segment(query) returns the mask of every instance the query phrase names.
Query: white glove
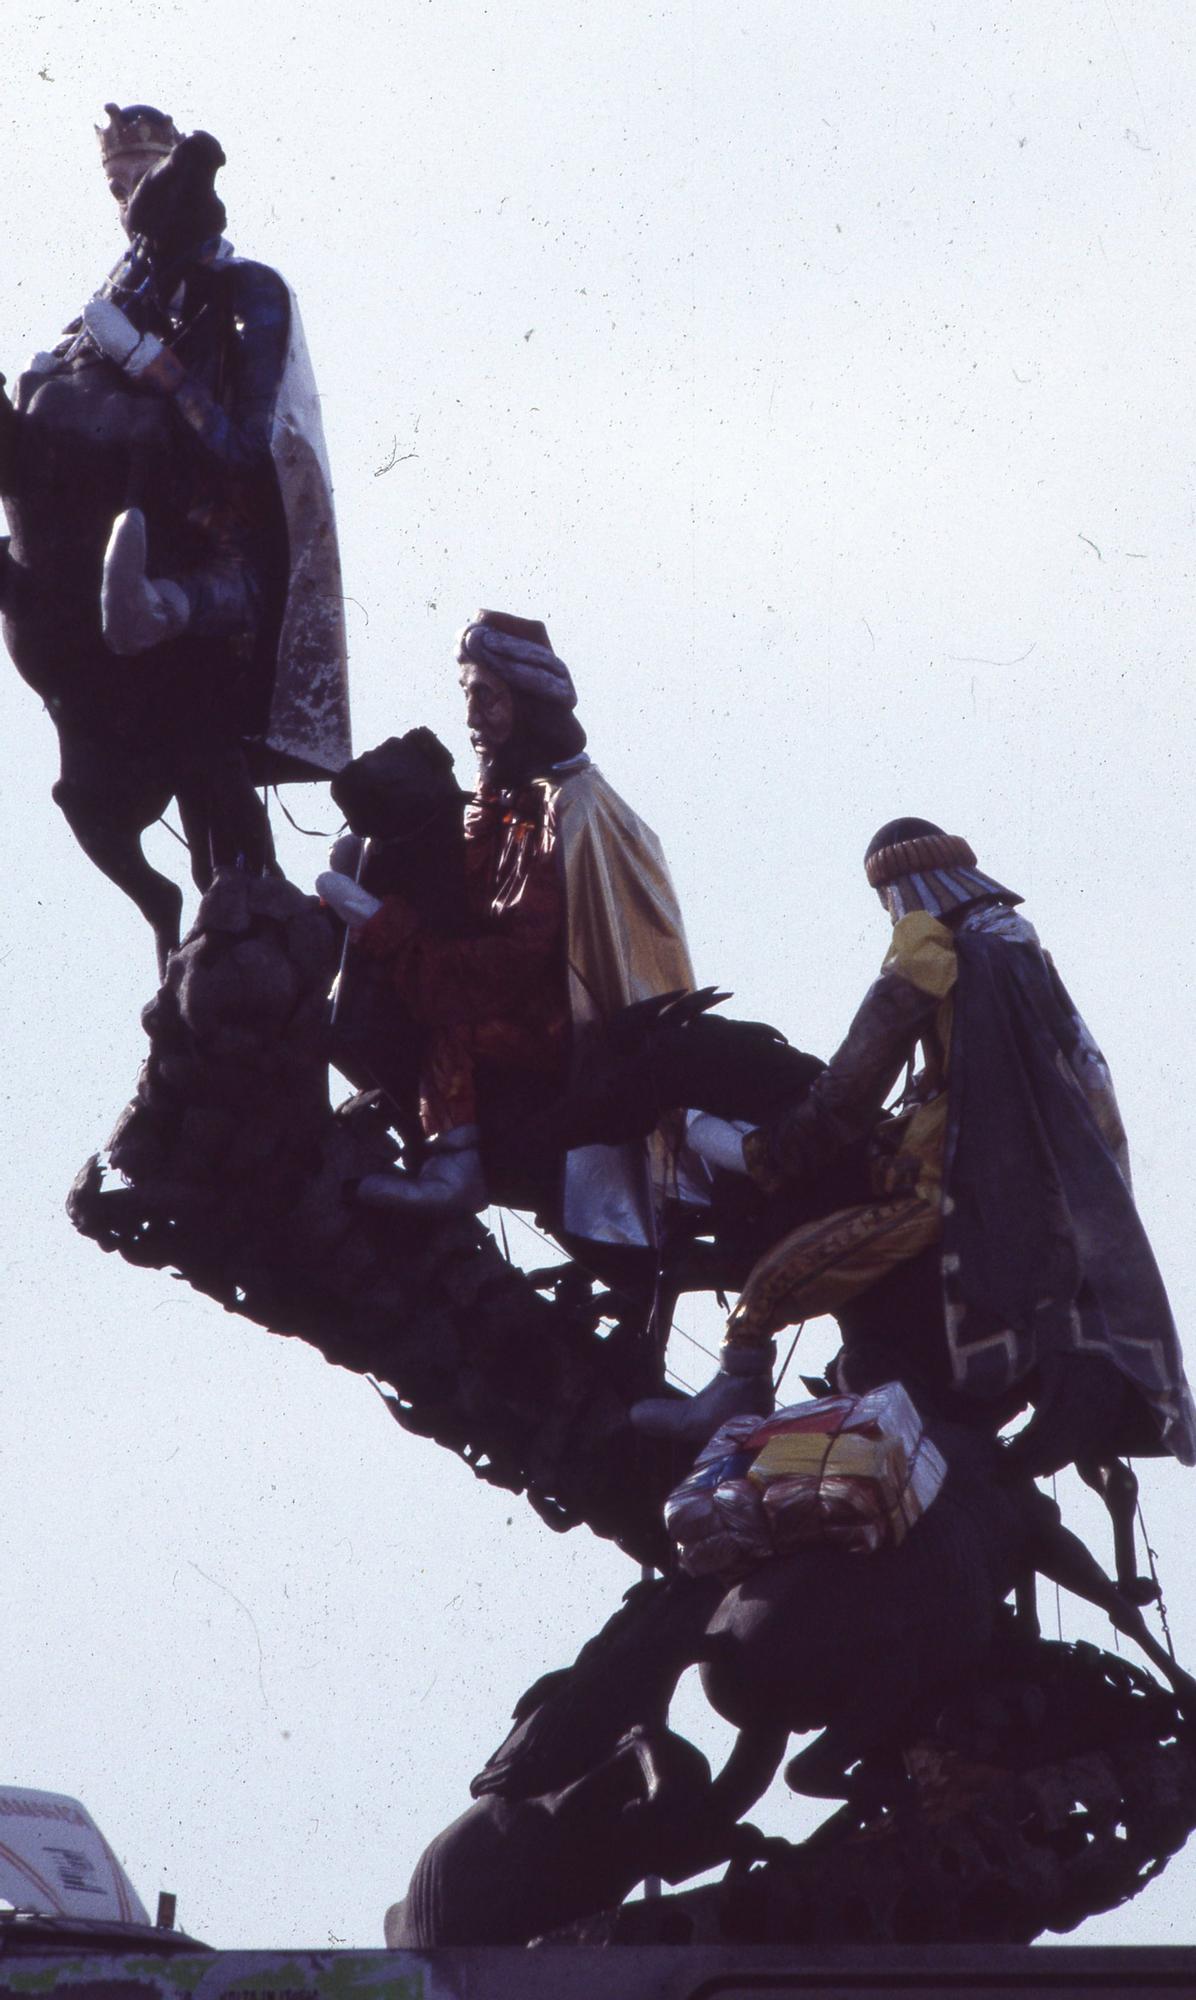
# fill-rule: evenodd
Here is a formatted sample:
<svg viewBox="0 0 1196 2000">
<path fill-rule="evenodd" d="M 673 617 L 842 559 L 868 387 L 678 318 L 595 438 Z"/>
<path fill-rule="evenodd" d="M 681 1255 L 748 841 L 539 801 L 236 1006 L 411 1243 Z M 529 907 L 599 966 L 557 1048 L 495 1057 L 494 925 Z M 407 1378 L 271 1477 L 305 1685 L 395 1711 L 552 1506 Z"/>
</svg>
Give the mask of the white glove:
<svg viewBox="0 0 1196 2000">
<path fill-rule="evenodd" d="M 88 334 L 103 354 L 116 363 L 133 379 L 138 379 L 163 351 L 163 344 L 153 333 L 139 333 L 126 316 L 111 300 L 95 298 L 83 307 L 82 320 Z"/>
<path fill-rule="evenodd" d="M 318 895 L 349 928 L 360 928 L 382 907 L 381 901 L 347 876 L 334 871 L 327 871 L 317 876 L 315 885 Z"/>
</svg>

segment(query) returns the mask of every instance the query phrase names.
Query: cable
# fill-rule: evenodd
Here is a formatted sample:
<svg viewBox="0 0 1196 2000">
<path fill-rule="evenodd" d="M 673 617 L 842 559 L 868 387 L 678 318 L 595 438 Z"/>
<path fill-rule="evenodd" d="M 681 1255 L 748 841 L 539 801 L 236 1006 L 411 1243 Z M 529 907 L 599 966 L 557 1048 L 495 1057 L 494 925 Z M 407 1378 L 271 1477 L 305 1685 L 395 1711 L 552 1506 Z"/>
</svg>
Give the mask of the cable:
<svg viewBox="0 0 1196 2000">
<path fill-rule="evenodd" d="M 1055 1586 L 1057 1638 L 1061 1644 L 1063 1638 L 1061 1612 L 1061 1589 L 1057 1580 Z M 1056 1507 L 1058 1509 L 1057 1492 L 1057 1474 L 1052 1474 L 1052 1492 Z"/>
<path fill-rule="evenodd" d="M 1169 1624 L 1167 1610 L 1157 1569 L 1156 1552 L 1151 1545 L 1145 1523 L 1140 1495 L 1136 1504 L 1136 1516 L 1142 1535 L 1150 1570 L 1151 1579 L 1156 1591 L 1156 1601 L 1163 1633 L 1169 1656 L 1174 1664 L 1176 1657 Z"/>
<path fill-rule="evenodd" d="M 507 1209 L 499 1212 L 508 1214 L 547 1247 L 561 1251 L 561 1246 L 551 1237 L 539 1229 L 517 1210 Z M 710 1360 L 717 1362 L 717 1353 L 706 1346 L 698 1339 L 674 1321 L 672 1329 Z M 605 1280 L 575 1257 L 569 1259 L 595 1283 L 605 1286 Z"/>
<path fill-rule="evenodd" d="M 806 1324 L 805 1319 L 798 1325 L 788 1354 L 774 1384 L 774 1394 L 778 1392 L 794 1355 L 799 1340 Z"/>
<path fill-rule="evenodd" d="M 296 820 L 285 803 L 277 785 L 268 788 L 273 791 L 276 802 L 292 827 L 306 837 L 322 838 L 326 840 L 331 837 L 326 830 L 304 828 Z"/>
<path fill-rule="evenodd" d="M 173 827 L 164 815 L 160 815 L 155 823 L 161 826 L 190 853 L 190 846 L 186 838 Z"/>
<path fill-rule="evenodd" d="M 539 1229 L 517 1210 L 498 1207 L 500 1232 L 507 1261 L 511 1262 L 505 1226 L 504 1216 L 509 1214 L 512 1220 L 519 1223 L 540 1242 L 550 1249 L 560 1251 L 561 1247 L 555 1240 Z M 694 1385 L 677 1374 L 676 1370 L 666 1363 L 664 1373 L 667 1380 L 687 1394 L 694 1394 Z M 717 1356 L 674 1322 L 673 1330 L 710 1359 L 717 1360 Z M 575 1258 L 570 1260 L 594 1282 L 601 1285 L 604 1281 Z"/>
</svg>

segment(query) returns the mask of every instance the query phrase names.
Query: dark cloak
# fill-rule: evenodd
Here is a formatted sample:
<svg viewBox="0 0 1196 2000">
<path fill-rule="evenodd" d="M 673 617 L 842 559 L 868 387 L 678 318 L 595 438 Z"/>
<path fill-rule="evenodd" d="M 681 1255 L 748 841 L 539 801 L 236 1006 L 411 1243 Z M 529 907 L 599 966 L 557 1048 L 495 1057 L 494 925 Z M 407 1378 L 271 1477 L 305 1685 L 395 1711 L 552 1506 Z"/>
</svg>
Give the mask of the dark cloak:
<svg viewBox="0 0 1196 2000">
<path fill-rule="evenodd" d="M 1155 1417 L 1163 1445 L 1185 1464 L 1196 1463 L 1196 1420 L 1167 1295 L 1129 1188 L 1070 1064 L 1080 1038 L 1080 1018 L 1058 976 L 1039 948 L 964 929 L 957 933 L 958 975 L 954 995 L 945 1173 L 943 1263 L 948 1339 L 956 1382 L 966 1393 L 992 1399 L 1066 1349 L 1105 1356 L 1142 1393 Z"/>
</svg>

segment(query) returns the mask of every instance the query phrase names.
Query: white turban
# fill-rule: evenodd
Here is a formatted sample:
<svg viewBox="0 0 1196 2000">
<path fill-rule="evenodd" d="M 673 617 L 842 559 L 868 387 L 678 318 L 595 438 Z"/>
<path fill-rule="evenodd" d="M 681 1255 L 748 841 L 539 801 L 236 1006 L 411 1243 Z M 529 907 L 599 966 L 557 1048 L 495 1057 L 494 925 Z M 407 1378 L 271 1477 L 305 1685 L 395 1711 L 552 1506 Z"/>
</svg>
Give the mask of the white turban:
<svg viewBox="0 0 1196 2000">
<path fill-rule="evenodd" d="M 572 708 L 576 706 L 577 694 L 567 665 L 547 646 L 525 638 L 515 637 L 489 624 L 475 623 L 466 626 L 461 633 L 458 646 L 459 657 L 489 668 L 514 689 Z"/>
</svg>

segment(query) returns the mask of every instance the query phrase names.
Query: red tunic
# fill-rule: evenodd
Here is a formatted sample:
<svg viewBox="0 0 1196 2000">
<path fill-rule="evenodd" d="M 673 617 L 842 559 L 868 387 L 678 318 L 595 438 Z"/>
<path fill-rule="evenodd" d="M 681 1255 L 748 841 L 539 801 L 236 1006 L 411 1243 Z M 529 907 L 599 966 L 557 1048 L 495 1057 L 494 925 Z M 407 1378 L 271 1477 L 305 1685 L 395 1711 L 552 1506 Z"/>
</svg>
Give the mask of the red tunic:
<svg viewBox="0 0 1196 2000">
<path fill-rule="evenodd" d="M 566 978 L 566 907 L 554 808 L 542 789 L 532 783 L 513 793 L 479 789 L 465 811 L 466 902 L 472 927 L 464 933 L 448 937 L 428 930 L 402 898 L 389 897 L 360 933 L 361 948 L 388 963 L 396 990 L 413 1018 L 428 1029 L 421 1086 L 421 1114 L 429 1135 L 476 1122 L 474 1067 L 478 1060 L 544 1075 L 563 1071 L 568 1049 L 570 1019 Z"/>
</svg>

